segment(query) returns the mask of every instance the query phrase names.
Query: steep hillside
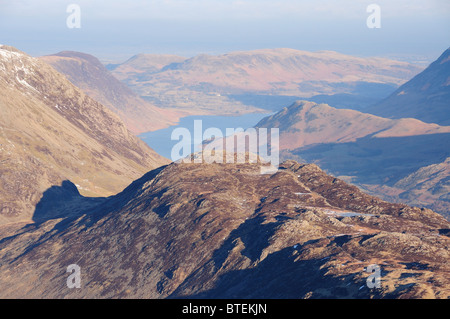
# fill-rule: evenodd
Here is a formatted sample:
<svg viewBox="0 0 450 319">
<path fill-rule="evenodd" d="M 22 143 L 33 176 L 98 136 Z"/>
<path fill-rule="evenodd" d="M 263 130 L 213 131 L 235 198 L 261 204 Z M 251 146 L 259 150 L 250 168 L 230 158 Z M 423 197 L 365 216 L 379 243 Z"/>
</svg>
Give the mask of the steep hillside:
<svg viewBox="0 0 450 319">
<path fill-rule="evenodd" d="M 131 134 L 120 119 L 105 107 L 85 94 L 54 69 L 39 59 L 33 58 L 9 46 L 0 46 L 0 224 L 22 220 L 30 220 L 43 193 L 52 186 L 58 186 L 65 180 L 70 180 L 76 184 L 82 195 L 89 196 L 106 196 L 114 194 L 121 190 L 133 180 L 141 176 L 147 171 L 168 162 L 152 150 L 143 142 Z"/>
<path fill-rule="evenodd" d="M 134 134 L 139 134 L 164 128 L 177 122 L 181 114 L 169 109 L 161 109 L 144 100 L 140 97 L 124 84 L 118 80 L 104 67 L 97 58 L 87 54 L 78 52 L 65 51 L 56 54 L 40 57 L 40 59 L 51 65 L 57 70 L 64 75 L 75 85 L 81 89 L 88 95 L 106 106 L 119 116 Z"/>
<path fill-rule="evenodd" d="M 367 112 L 385 117 L 394 118 L 413 117 L 429 123 L 437 123 L 443 125 L 450 125 L 450 47 L 435 61 L 431 64 L 422 72 L 400 87 L 391 95 L 387 98 L 379 103 L 367 109 Z"/>
<path fill-rule="evenodd" d="M 414 206 L 427 207 L 441 214 L 450 221 L 450 158 L 446 158 L 443 162 L 422 167 L 403 178 L 390 187 L 386 186 L 372 185 L 364 185 L 365 190 L 391 201 L 404 202 Z"/>
<path fill-rule="evenodd" d="M 450 297 L 449 266 L 449 223 L 441 216 L 429 210 L 388 203 L 363 193 L 357 188 L 326 174 L 315 165 L 304 165 L 289 161 L 282 164 L 279 171 L 273 175 L 261 174 L 258 164 L 172 164 L 149 172 L 120 193 L 70 218 L 54 219 L 13 230 L 0 226 L 0 296 L 26 298 L 329 298 L 445 298 Z M 377 289 L 369 289 L 365 282 L 370 274 L 365 270 L 374 263 L 381 268 L 381 286 Z M 80 289 L 69 289 L 66 284 L 69 274 L 65 271 L 71 263 L 80 266 Z"/>
</svg>

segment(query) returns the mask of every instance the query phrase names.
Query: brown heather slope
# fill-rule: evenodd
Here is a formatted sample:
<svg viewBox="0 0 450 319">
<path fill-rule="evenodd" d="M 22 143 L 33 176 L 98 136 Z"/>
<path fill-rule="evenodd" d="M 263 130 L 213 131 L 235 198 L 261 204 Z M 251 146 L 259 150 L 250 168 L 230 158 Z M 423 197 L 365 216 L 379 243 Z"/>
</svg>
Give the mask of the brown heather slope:
<svg viewBox="0 0 450 319">
<path fill-rule="evenodd" d="M 104 67 L 98 59 L 91 55 L 78 52 L 64 51 L 56 54 L 40 57 L 41 60 L 51 65 L 58 71 L 63 74 L 75 85 L 81 89 L 88 95 L 110 109 L 120 117 L 131 131 L 136 134 L 157 130 L 176 124 L 182 114 L 170 109 L 162 109 L 155 106 L 141 98 L 123 83 L 118 80 Z"/>
<path fill-rule="evenodd" d="M 358 188 L 326 174 L 313 164 L 305 165 L 288 160 L 274 175 L 261 174 L 259 164 L 172 164 L 149 172 L 120 193 L 85 211 L 78 216 L 50 220 L 14 231 L 0 226 L 0 298 L 177 298 L 181 297 L 224 298 L 445 298 L 450 297 L 449 256 L 450 240 L 448 236 L 450 225 L 443 217 L 429 210 L 388 203 L 363 193 Z M 67 266 L 76 263 L 81 269 L 81 289 L 70 289 L 66 286 Z M 381 267 L 381 289 L 370 289 L 365 285 L 369 274 L 364 269 L 373 263 Z"/>
<path fill-rule="evenodd" d="M 339 143 L 352 142 L 358 139 L 369 135 L 376 138 L 387 137 L 400 137 L 429 134 L 450 133 L 450 126 L 440 126 L 436 124 L 425 123 L 415 119 L 409 118 L 392 120 L 353 110 L 345 109 L 337 109 L 325 104 L 319 104 L 307 101 L 297 101 L 297 102 L 273 115 L 265 118 L 258 123 L 255 127 L 265 127 L 269 128 L 276 127 L 280 128 L 280 150 L 291 150 L 309 145 L 321 143 Z"/>
<path fill-rule="evenodd" d="M 133 180 L 141 176 L 147 171 L 168 162 L 152 150 L 142 141 L 131 134 L 120 119 L 108 109 L 85 94 L 71 83 L 61 74 L 39 59 L 33 58 L 9 46 L 0 46 L 0 224 L 21 220 L 30 221 L 42 194 L 51 186 L 60 185 L 65 180 L 72 180 L 84 196 L 109 196 L 120 191 Z"/>
</svg>

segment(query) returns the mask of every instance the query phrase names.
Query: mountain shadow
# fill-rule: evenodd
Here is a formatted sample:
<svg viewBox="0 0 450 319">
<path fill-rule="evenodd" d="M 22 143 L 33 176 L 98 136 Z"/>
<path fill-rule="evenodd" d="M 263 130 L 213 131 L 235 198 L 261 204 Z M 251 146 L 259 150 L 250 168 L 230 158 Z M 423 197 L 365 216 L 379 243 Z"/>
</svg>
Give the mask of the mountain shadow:
<svg viewBox="0 0 450 319">
<path fill-rule="evenodd" d="M 80 194 L 75 184 L 68 180 L 64 180 L 60 186 L 54 185 L 47 189 L 43 194 L 39 202 L 36 206 L 32 219 L 36 223 L 42 223 L 48 220 L 59 218 L 72 217 L 83 214 L 87 210 L 102 203 L 104 203 L 107 198 L 101 197 L 85 197 Z"/>
<path fill-rule="evenodd" d="M 329 299 L 362 298 L 377 297 L 376 291 L 372 291 L 365 286 L 364 279 L 355 279 L 356 274 L 350 274 L 338 276 L 327 275 L 328 269 L 325 265 L 328 258 L 304 260 L 298 260 L 297 248 L 288 247 L 271 254 L 255 267 L 246 269 L 233 270 L 220 275 L 215 285 L 211 289 L 191 294 L 185 294 L 184 289 L 189 287 L 189 280 L 184 283 L 167 298 L 172 299 L 238 299 L 242 298 L 257 299 L 292 299 L 308 297 L 312 298 Z"/>
</svg>

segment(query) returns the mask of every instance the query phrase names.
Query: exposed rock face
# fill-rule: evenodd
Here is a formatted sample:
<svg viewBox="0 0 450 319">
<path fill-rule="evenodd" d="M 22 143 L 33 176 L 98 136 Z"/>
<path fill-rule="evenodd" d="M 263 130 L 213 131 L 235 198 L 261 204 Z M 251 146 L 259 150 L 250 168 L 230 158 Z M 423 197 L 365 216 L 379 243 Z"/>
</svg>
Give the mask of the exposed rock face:
<svg viewBox="0 0 450 319">
<path fill-rule="evenodd" d="M 101 63 L 97 58 L 88 54 L 77 52 L 65 51 L 56 54 L 40 57 L 40 59 L 51 65 L 57 70 L 64 75 L 75 85 L 81 89 L 92 98 L 106 106 L 120 117 L 131 131 L 135 134 L 162 129 L 177 122 L 181 114 L 169 109 L 161 109 L 142 99 L 128 87 L 113 76 Z"/>
<path fill-rule="evenodd" d="M 0 297 L 78 298 L 177 298 L 181 297 L 236 298 L 444 298 L 450 297 L 449 266 L 450 224 L 441 216 L 429 210 L 388 203 L 363 193 L 358 188 L 326 174 L 313 164 L 304 165 L 287 160 L 274 175 L 260 175 L 260 164 L 172 164 L 149 172 L 119 194 L 97 203 L 89 203 L 77 216 L 41 221 L 35 225 L 0 227 Z M 68 289 L 66 267 L 75 263 L 81 268 L 81 289 Z M 364 269 L 375 263 L 381 268 L 381 289 L 370 289 L 365 285 L 369 274 Z M 83 200 L 66 187 L 72 199 Z"/>
<path fill-rule="evenodd" d="M 157 167 L 169 161 L 158 155 L 143 142 L 131 134 L 120 119 L 104 106 L 85 94 L 71 83 L 61 74 L 45 63 L 11 47 L 1 45 L 0 53 L 0 224 L 22 220 L 30 220 L 43 193 L 52 186 L 59 186 L 65 180 L 70 180 L 76 184 L 82 195 L 89 196 L 107 196 L 118 193 L 133 180 L 141 176 L 150 169 Z"/>
<path fill-rule="evenodd" d="M 413 117 L 429 123 L 437 123 L 443 125 L 450 125 L 450 47 L 435 61 L 429 67 L 401 86 L 391 95 L 384 100 L 369 108 L 367 112 L 385 117 L 396 118 Z"/>
</svg>

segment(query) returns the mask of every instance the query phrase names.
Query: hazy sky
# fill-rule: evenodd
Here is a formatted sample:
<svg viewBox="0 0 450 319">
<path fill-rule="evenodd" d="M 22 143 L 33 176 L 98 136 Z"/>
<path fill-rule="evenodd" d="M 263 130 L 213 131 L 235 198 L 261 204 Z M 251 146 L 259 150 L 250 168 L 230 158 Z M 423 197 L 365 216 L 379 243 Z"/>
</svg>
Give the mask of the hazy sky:
<svg viewBox="0 0 450 319">
<path fill-rule="evenodd" d="M 450 45 L 450 0 L 312 0 L 138 0 L 70 0 L 0 0 L 0 43 L 12 45 L 32 55 L 50 54 L 63 50 L 75 50 L 94 54 L 103 60 L 122 61 L 137 53 L 168 53 L 190 56 L 200 53 L 217 54 L 240 50 L 285 47 L 310 51 L 329 50 L 363 56 L 386 56 L 410 59 L 424 59 L 433 60 Z M 378 4 L 381 10 L 381 28 L 369 29 L 365 23 L 369 15 L 365 10 L 369 4 Z M 69 15 L 66 11 L 68 4 L 79 4 L 81 28 L 67 28 L 66 21 Z"/>
</svg>

